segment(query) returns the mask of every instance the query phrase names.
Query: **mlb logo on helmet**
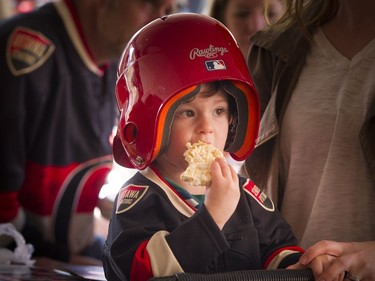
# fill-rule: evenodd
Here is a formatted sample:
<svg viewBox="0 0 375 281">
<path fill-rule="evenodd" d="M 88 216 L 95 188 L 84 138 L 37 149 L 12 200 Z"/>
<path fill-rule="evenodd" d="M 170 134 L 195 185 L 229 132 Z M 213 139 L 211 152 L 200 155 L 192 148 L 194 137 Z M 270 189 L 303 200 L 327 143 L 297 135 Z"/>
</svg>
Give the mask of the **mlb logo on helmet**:
<svg viewBox="0 0 375 281">
<path fill-rule="evenodd" d="M 211 71 L 216 70 L 225 70 L 226 68 L 226 66 L 223 60 L 213 60 L 209 61 L 206 61 L 205 63 L 207 70 Z"/>
</svg>

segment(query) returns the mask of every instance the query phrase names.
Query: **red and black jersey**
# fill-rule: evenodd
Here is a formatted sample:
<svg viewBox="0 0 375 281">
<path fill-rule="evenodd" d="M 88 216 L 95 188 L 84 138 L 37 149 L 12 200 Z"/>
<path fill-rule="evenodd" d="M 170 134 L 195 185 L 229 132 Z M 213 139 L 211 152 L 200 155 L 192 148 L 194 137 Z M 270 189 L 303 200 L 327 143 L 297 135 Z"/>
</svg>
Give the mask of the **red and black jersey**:
<svg viewBox="0 0 375 281">
<path fill-rule="evenodd" d="M 117 111 L 114 92 L 117 62 L 109 63 L 104 67 L 100 67 L 95 63 L 82 35 L 78 18 L 70 1 L 66 0 L 47 4 L 32 12 L 15 16 L 0 23 L 0 130 L 2 134 L 0 141 L 1 166 L 0 171 L 0 208 L 0 223 L 14 220 L 21 208 L 25 210 L 27 223 L 37 230 L 35 234 L 27 235 L 31 239 L 40 237 L 62 248 L 68 248 L 73 252 L 78 252 L 90 243 L 93 235 L 92 215 L 98 199 L 98 194 L 112 163 L 110 137 L 116 118 Z"/>
<path fill-rule="evenodd" d="M 198 210 L 180 196 L 178 192 L 161 177 L 155 169 L 149 168 L 138 173 L 125 184 L 118 194 L 115 201 L 116 205 L 110 225 L 103 258 L 105 272 L 107 280 L 146 280 L 152 277 L 168 276 L 181 272 L 207 273 L 256 269 L 268 269 L 283 268 L 297 262 L 303 250 L 297 246 L 297 241 L 288 224 L 284 221 L 271 200 L 253 184 L 250 180 L 240 177 L 241 197 L 235 212 L 221 231 L 217 226 L 203 204 Z"/>
</svg>

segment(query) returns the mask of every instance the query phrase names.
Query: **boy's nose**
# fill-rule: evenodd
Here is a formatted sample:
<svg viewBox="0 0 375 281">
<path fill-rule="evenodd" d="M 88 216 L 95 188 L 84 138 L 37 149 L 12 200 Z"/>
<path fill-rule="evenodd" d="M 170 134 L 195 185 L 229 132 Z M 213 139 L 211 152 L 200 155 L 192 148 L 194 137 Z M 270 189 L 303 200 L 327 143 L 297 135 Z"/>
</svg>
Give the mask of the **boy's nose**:
<svg viewBox="0 0 375 281">
<path fill-rule="evenodd" d="M 198 127 L 199 133 L 211 133 L 213 130 L 212 122 L 208 116 L 203 116 L 199 118 L 199 123 Z"/>
</svg>

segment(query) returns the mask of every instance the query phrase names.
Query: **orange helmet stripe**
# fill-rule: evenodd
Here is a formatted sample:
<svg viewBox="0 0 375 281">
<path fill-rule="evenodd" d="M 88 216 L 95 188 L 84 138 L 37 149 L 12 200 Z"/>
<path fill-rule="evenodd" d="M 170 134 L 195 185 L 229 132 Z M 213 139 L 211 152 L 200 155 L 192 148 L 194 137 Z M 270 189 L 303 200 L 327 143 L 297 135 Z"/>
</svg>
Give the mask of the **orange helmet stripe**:
<svg viewBox="0 0 375 281">
<path fill-rule="evenodd" d="M 151 156 L 151 163 L 158 156 L 162 146 L 163 141 L 163 137 L 164 127 L 168 112 L 169 112 L 170 108 L 174 105 L 176 101 L 180 100 L 183 97 L 192 92 L 196 88 L 196 84 L 184 90 L 173 96 L 166 102 L 165 103 L 160 112 L 158 118 L 156 126 L 156 132 L 155 143 L 153 152 Z"/>
</svg>

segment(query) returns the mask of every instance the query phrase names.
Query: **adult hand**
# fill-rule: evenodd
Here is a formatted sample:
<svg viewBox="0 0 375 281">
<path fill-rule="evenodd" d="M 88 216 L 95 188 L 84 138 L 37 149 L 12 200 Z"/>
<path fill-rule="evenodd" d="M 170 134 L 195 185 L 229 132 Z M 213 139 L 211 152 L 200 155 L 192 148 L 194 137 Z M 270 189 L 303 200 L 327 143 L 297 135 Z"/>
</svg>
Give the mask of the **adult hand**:
<svg viewBox="0 0 375 281">
<path fill-rule="evenodd" d="M 328 281 L 335 280 L 341 275 L 346 272 L 346 280 L 350 280 L 354 281 L 359 280 L 365 281 L 366 280 L 375 280 L 375 241 L 363 242 L 344 242 L 324 241 L 320 241 L 308 249 L 306 251 L 300 259 L 300 264 L 303 266 L 308 266 L 318 257 L 324 255 L 328 255 L 337 257 L 327 266 L 323 270 L 316 280 L 323 280 Z"/>
<path fill-rule="evenodd" d="M 301 269 L 310 268 L 312 271 L 314 275 L 314 280 L 321 280 L 320 277 L 323 272 L 332 264 L 337 257 L 327 254 L 316 255 L 310 262 L 306 264 L 301 264 L 301 260 L 295 264 L 294 264 L 290 266 L 286 268 L 288 269 Z M 334 277 L 335 278 L 330 281 L 340 281 L 344 280 L 345 272 L 340 272 L 342 273 Z"/>
</svg>

